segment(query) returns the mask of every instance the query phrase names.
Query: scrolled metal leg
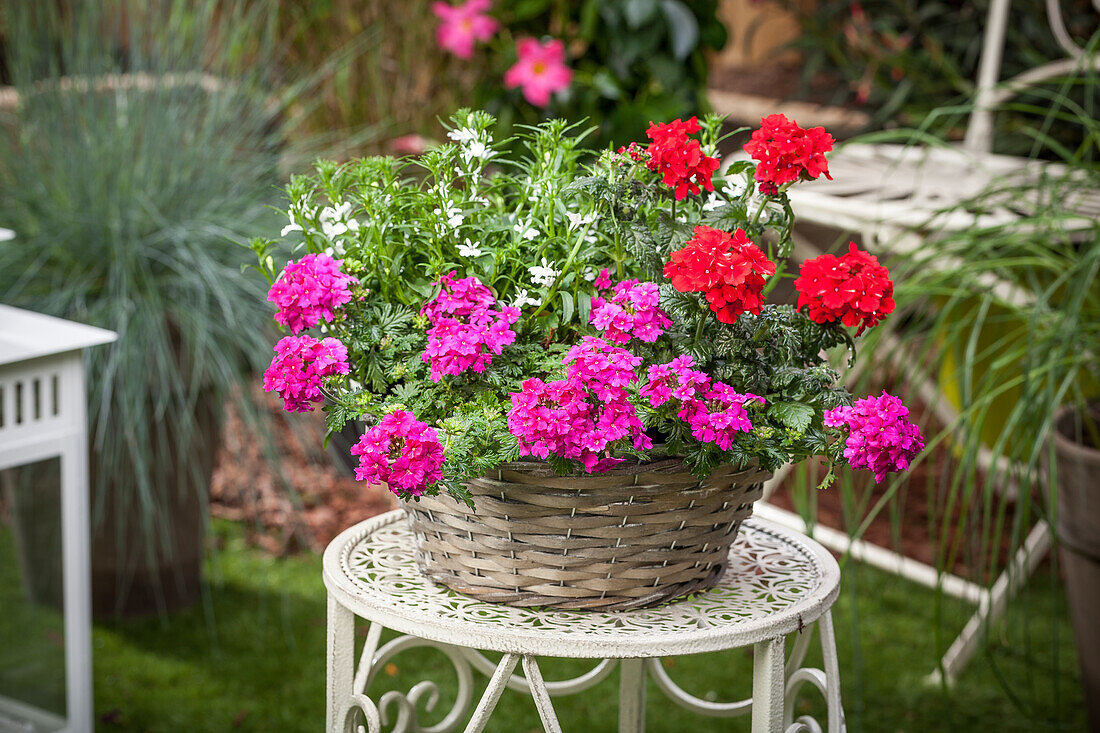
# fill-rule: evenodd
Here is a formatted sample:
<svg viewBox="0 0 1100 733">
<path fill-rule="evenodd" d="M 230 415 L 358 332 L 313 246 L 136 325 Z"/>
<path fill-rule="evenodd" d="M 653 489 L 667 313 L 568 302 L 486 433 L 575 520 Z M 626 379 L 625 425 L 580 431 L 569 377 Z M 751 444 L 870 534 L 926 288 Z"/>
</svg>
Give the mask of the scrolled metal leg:
<svg viewBox="0 0 1100 733">
<path fill-rule="evenodd" d="M 829 733 L 843 733 L 846 729 L 841 700 L 839 671 L 834 632 L 830 612 L 826 612 L 815 625 L 818 631 L 824 660 L 824 670 L 813 668 L 799 668 L 790 672 L 786 683 L 783 721 L 786 733 L 821 733 L 822 729 L 819 723 L 810 716 L 804 716 L 794 719 L 794 706 L 803 685 L 809 683 L 818 690 L 825 700 L 827 708 L 827 726 Z M 805 632 L 808 637 L 812 631 Z"/>
</svg>

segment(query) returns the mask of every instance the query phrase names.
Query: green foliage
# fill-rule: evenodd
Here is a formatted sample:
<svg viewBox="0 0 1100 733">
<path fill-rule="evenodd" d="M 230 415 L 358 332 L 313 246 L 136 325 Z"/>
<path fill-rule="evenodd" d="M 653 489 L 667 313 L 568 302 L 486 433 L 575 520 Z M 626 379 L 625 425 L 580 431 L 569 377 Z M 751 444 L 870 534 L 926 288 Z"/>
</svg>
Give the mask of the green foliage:
<svg viewBox="0 0 1100 733">
<path fill-rule="evenodd" d="M 823 428 L 824 411 L 851 402 L 825 352 L 854 345 L 841 325 L 820 326 L 789 306 L 765 306 L 760 314 L 743 313 L 732 325 L 719 322 L 702 293 L 676 291 L 662 273 L 672 253 L 685 245 L 699 223 L 744 230 L 775 255 L 789 240 L 793 221 L 786 195 L 754 197 L 751 165 L 737 164 L 730 175 L 714 177 L 714 191 L 677 200 L 658 174 L 626 155 L 608 151 L 598 155 L 581 147 L 590 130 L 559 119 L 522 129 L 512 140 L 500 141 L 491 115 L 463 110 L 453 118 L 448 135 L 458 143 L 435 146 L 417 159 L 370 158 L 341 164 L 320 160 L 311 176 L 294 176 L 288 188 L 290 226 L 299 249 L 341 256 L 344 270 L 358 279 L 351 301 L 324 330 L 348 347 L 351 374 L 329 379 L 325 387 L 329 431 L 339 431 L 349 420 L 371 424 L 395 409 L 409 410 L 439 431 L 446 455 L 442 488 L 465 501 L 464 481 L 520 454 L 520 446 L 506 425 L 512 397 L 533 376 L 548 382 L 565 377 L 563 356 L 584 337 L 598 334 L 590 321 L 596 274 L 606 269 L 617 280 L 639 279 L 659 283 L 659 304 L 672 323 L 655 343 L 629 342 L 630 353 L 642 359 L 632 400 L 651 438 L 684 459 L 700 477 L 720 463 L 758 463 L 770 469 L 815 454 L 831 463 L 844 462 L 840 445 Z M 438 279 L 452 272 L 456 278 L 475 276 L 492 290 L 498 304 L 520 308 L 515 339 L 482 370 L 432 378 L 425 354 L 429 324 L 421 306 L 438 295 Z M 740 393 L 752 393 L 766 400 L 746 405 L 754 429 L 739 433 L 728 451 L 697 439 L 678 414 L 678 399 L 656 409 L 636 394 L 650 365 L 665 364 L 682 355 L 691 356 L 697 368 Z M 710 116 L 701 121 L 703 150 L 715 151 L 722 120 Z M 613 455 L 648 458 L 623 437 L 613 445 Z M 579 462 L 551 457 L 553 467 L 562 473 L 580 470 Z M 263 273 L 269 273 L 267 242 L 253 244 Z"/>
</svg>

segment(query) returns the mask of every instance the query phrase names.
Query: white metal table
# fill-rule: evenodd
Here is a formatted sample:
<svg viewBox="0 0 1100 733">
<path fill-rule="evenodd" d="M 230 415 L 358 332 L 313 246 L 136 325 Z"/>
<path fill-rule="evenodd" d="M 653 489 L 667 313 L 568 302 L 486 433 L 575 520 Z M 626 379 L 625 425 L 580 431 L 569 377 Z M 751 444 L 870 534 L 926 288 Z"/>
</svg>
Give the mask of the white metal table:
<svg viewBox="0 0 1100 733">
<path fill-rule="evenodd" d="M 813 540 L 754 517 L 743 524 L 731 553 L 729 567 L 717 586 L 690 599 L 653 608 L 621 612 L 545 611 L 510 607 L 474 600 L 435 584 L 420 574 L 413 556 L 413 536 L 400 509 L 354 525 L 332 541 L 324 553 L 324 581 L 328 591 L 328 697 L 326 730 L 379 732 L 392 723 L 394 731 L 453 731 L 466 719 L 473 699 L 473 667 L 491 678 L 464 730 L 482 731 L 504 688 L 531 693 L 546 731 L 561 731 L 550 698 L 587 690 L 620 666 L 619 731 L 644 731 L 645 687 L 647 675 L 677 704 L 701 715 L 730 717 L 751 714 L 753 733 L 793 733 L 822 731 L 817 721 L 807 716 L 793 720 L 794 702 L 805 682 L 817 688 L 826 700 L 829 733 L 845 731 L 834 637 L 830 609 L 839 592 L 840 569 L 831 554 Z M 659 657 L 727 650 L 751 645 L 754 650 L 752 698 L 733 702 L 709 702 L 683 691 L 668 675 Z M 459 691 L 453 707 L 441 721 L 427 728 L 417 721 L 418 706 L 434 699 L 439 691 L 430 680 L 416 684 L 407 694 L 391 690 L 375 701 L 365 694 L 374 676 L 398 653 L 417 646 L 435 646 L 448 656 L 458 677 Z M 544 682 L 536 660 L 536 656 L 602 659 L 585 675 L 569 680 Z M 802 667 L 816 625 L 823 654 L 824 670 Z M 356 666 L 354 623 L 356 615 L 371 622 Z M 403 634 L 379 648 L 383 627 Z M 798 634 L 787 659 L 785 642 L 789 634 Z M 480 651 L 504 653 L 497 664 Z M 519 663 L 525 676 L 512 674 Z"/>
</svg>

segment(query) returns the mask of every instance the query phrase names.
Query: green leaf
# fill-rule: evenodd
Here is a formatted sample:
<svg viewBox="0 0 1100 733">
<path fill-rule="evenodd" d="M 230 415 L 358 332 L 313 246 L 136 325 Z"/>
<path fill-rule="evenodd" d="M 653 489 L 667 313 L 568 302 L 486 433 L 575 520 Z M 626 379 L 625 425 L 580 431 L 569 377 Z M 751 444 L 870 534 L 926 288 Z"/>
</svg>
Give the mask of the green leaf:
<svg viewBox="0 0 1100 733">
<path fill-rule="evenodd" d="M 571 293 L 564 291 L 558 291 L 562 301 L 562 309 L 561 320 L 563 324 L 571 322 L 574 312 L 574 300 Z"/>
<path fill-rule="evenodd" d="M 656 0 L 627 0 L 623 7 L 623 11 L 625 19 L 629 27 L 633 29 L 637 29 L 652 18 L 658 7 Z"/>
<path fill-rule="evenodd" d="M 809 427 L 814 415 L 814 408 L 805 404 L 793 402 L 774 402 L 768 411 L 770 415 L 787 427 L 802 433 Z"/>
</svg>

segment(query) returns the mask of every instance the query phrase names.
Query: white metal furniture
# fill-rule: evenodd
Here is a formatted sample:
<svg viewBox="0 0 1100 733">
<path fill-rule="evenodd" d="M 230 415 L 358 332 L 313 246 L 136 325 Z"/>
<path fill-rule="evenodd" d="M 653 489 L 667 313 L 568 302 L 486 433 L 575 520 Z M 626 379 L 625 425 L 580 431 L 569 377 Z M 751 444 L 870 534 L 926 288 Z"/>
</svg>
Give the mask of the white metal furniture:
<svg viewBox="0 0 1100 733">
<path fill-rule="evenodd" d="M 1044 0 L 1051 32 L 1067 57 L 1037 67 L 1009 80 L 999 80 L 1011 0 L 992 0 L 985 25 L 974 107 L 962 146 L 925 147 L 916 145 L 844 144 L 828 156 L 832 178 L 794 185 L 787 193 L 799 220 L 859 233 L 866 248 L 874 252 L 912 252 L 927 238 L 951 231 L 1011 224 L 1030 208 L 1030 201 L 1044 196 L 1043 181 L 1070 175 L 1064 166 L 992 153 L 995 109 L 1023 90 L 1042 81 L 1100 67 L 1100 58 L 1075 44 L 1064 23 L 1058 0 Z M 989 588 L 820 526 L 810 530 L 814 538 L 831 548 L 979 606 L 928 680 L 952 682 L 979 648 L 989 623 L 1002 615 L 1011 595 L 1019 588 L 1049 550 L 1052 539 L 1049 525 L 1041 519 L 1032 529 L 1004 572 Z M 1091 228 L 1100 216 L 1100 190 L 1077 189 L 1063 207 L 1074 216 L 1063 222 L 1068 230 Z M 957 416 L 929 379 L 914 374 L 924 401 L 935 409 L 945 424 L 952 424 Z M 981 279 L 998 297 L 1016 303 L 1031 296 L 989 275 Z M 808 529 L 799 516 L 766 505 L 757 512 L 800 532 Z M 803 237 L 796 237 L 795 258 L 804 260 L 822 253 Z M 981 207 L 971 209 L 960 205 L 981 193 Z M 886 344 L 885 352 L 893 352 L 905 361 L 907 350 Z M 993 187 L 1007 191 L 1001 200 L 990 194 Z M 983 450 L 980 459 L 987 468 L 992 453 Z M 935 266 L 950 267 L 955 263 L 942 257 Z M 771 485 L 783 480 L 783 472 L 778 472 Z M 1100 0 L 1092 3 L 1100 11 Z"/>
<path fill-rule="evenodd" d="M 650 609 L 623 612 L 539 611 L 479 602 L 434 584 L 419 573 L 413 555 L 413 538 L 401 509 L 357 524 L 334 539 L 324 553 L 324 581 L 328 591 L 328 700 L 326 730 L 330 733 L 361 730 L 377 733 L 390 724 L 395 732 L 428 730 L 441 733 L 456 730 L 466 718 L 473 699 L 473 667 L 491 678 L 464 730 L 481 732 L 505 687 L 532 694 L 545 731 L 560 731 L 551 697 L 579 693 L 607 677 L 618 663 L 620 670 L 619 732 L 644 732 L 646 675 L 677 704 L 702 715 L 728 717 L 751 714 L 753 733 L 821 731 L 819 723 L 806 716 L 793 720 L 793 704 L 805 682 L 819 689 L 828 706 L 827 730 L 834 733 L 845 730 L 830 609 L 839 591 L 839 569 L 833 557 L 814 541 L 755 518 L 744 522 L 730 556 L 730 566 L 718 586 L 691 599 Z M 752 698 L 730 703 L 710 702 L 688 694 L 674 683 L 658 658 L 746 647 L 754 648 Z M 365 694 L 375 676 L 398 653 L 417 646 L 434 646 L 447 654 L 458 677 L 459 691 L 454 705 L 440 723 L 424 728 L 417 718 L 421 704 L 430 709 L 439 690 L 427 680 L 405 692 L 389 691 L 376 700 Z M 538 656 L 602 659 L 590 672 L 571 680 L 544 682 L 536 660 Z M 824 657 L 824 671 L 801 666 L 816 625 Z M 371 623 L 356 666 L 354 617 L 365 618 Z M 383 626 L 403 634 L 379 649 Z M 496 665 L 478 650 L 504 653 Z M 785 657 L 785 639 L 797 634 L 789 659 Z M 512 673 L 522 663 L 524 677 Z"/>
<path fill-rule="evenodd" d="M 64 718 L 0 696 L 0 730 L 92 732 L 93 726 L 89 539 L 88 452 L 84 375 L 82 349 L 115 341 L 113 332 L 0 305 L 0 470 L 52 458 L 60 458 L 61 482 L 61 510 L 65 661 L 67 714 Z"/>
</svg>

